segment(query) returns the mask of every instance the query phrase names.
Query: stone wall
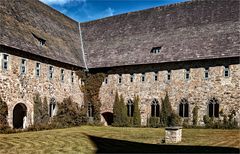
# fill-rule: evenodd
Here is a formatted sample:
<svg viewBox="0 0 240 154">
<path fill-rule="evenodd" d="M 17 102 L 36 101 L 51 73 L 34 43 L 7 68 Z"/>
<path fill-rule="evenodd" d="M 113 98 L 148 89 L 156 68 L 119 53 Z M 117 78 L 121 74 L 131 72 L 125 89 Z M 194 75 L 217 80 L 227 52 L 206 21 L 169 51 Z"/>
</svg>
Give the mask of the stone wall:
<svg viewBox="0 0 240 154">
<path fill-rule="evenodd" d="M 34 123 L 33 119 L 34 115 L 34 105 L 33 98 L 36 93 L 40 93 L 42 100 L 45 96 L 49 103 L 51 98 L 55 98 L 56 102 L 62 102 L 64 98 L 72 97 L 73 101 L 78 103 L 79 105 L 83 105 L 83 94 L 79 87 L 79 82 L 78 77 L 74 74 L 74 81 L 72 84 L 71 78 L 71 74 L 72 70 L 68 68 L 61 67 L 60 66 L 52 65 L 50 60 L 48 63 L 42 63 L 42 59 L 36 60 L 26 59 L 27 61 L 26 66 L 27 70 L 25 75 L 20 75 L 20 66 L 22 57 L 10 54 L 9 54 L 9 63 L 8 61 L 9 68 L 7 71 L 3 70 L 2 64 L 3 54 L 4 53 L 0 52 L 0 61 L 1 59 L 0 68 L 0 95 L 5 102 L 7 103 L 8 107 L 8 121 L 10 126 L 13 127 L 13 110 L 16 104 L 23 103 L 27 108 L 27 121 L 28 125 Z M 36 62 L 41 62 L 41 68 L 40 77 L 36 77 L 35 72 Z M 54 66 L 54 72 L 53 79 L 49 80 L 48 74 L 50 65 Z M 61 81 L 60 76 L 60 69 L 64 68 L 64 82 Z M 14 50 L 10 52 L 18 52 Z"/>
<path fill-rule="evenodd" d="M 108 79 L 108 83 L 103 83 L 100 91 L 100 95 L 102 104 L 101 113 L 112 111 L 115 93 L 116 91 L 124 97 L 126 103 L 128 99 L 133 99 L 134 95 L 139 95 L 141 104 L 139 104 L 141 115 L 142 125 L 147 125 L 147 120 L 151 115 L 151 103 L 155 97 L 159 102 L 161 108 L 161 98 L 165 97 L 166 92 L 168 92 L 170 101 L 174 110 L 178 113 L 179 111 L 179 101 L 184 98 L 188 100 L 189 104 L 189 123 L 192 123 L 192 111 L 195 105 L 200 106 L 199 113 L 198 125 L 203 125 L 203 116 L 208 114 L 208 103 L 210 99 L 215 98 L 219 101 L 220 106 L 219 110 L 223 110 L 223 112 L 228 114 L 230 110 L 235 109 L 237 113 L 238 122 L 240 122 L 240 85 L 240 69 L 239 58 L 234 59 L 206 60 L 205 62 L 199 61 L 188 63 L 175 63 L 154 65 L 136 66 L 136 68 L 132 67 L 119 67 L 114 70 L 109 71 Z M 190 79 L 186 81 L 184 75 L 186 66 L 190 67 Z M 230 73 L 230 77 L 224 77 L 224 66 L 229 64 Z M 209 79 L 204 79 L 204 66 L 209 66 Z M 167 70 L 171 68 L 171 80 L 167 82 Z M 130 83 L 130 73 L 136 71 L 134 81 Z M 116 72 L 122 73 L 122 84 L 117 83 L 119 75 Z M 158 71 L 158 81 L 154 81 L 154 72 Z M 141 72 L 145 72 L 145 82 L 141 81 Z"/>
</svg>

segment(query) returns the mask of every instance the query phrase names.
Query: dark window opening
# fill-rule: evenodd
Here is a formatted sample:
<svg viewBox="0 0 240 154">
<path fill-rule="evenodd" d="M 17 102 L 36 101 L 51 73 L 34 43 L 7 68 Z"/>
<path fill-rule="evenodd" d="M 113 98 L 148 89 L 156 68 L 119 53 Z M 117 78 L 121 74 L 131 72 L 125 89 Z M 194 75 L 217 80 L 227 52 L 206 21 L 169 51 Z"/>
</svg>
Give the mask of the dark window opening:
<svg viewBox="0 0 240 154">
<path fill-rule="evenodd" d="M 36 74 L 35 72 L 37 78 L 38 77 L 40 76 L 40 63 L 36 63 Z"/>
<path fill-rule="evenodd" d="M 127 108 L 127 113 L 128 117 L 133 117 L 134 107 L 133 101 L 130 99 L 129 101 L 128 99 Z"/>
<path fill-rule="evenodd" d="M 159 103 L 157 99 L 154 99 L 151 104 L 151 116 L 154 117 L 159 117 L 160 115 L 160 108 Z"/>
<path fill-rule="evenodd" d="M 229 70 L 229 66 L 225 66 L 224 69 L 224 77 L 229 77 L 230 75 Z"/>
<path fill-rule="evenodd" d="M 74 72 L 71 72 L 71 83 L 74 83 Z"/>
<path fill-rule="evenodd" d="M 26 59 L 22 59 L 21 62 L 20 70 L 20 74 L 25 74 L 26 72 Z"/>
<path fill-rule="evenodd" d="M 156 53 L 154 54 L 160 53 L 160 52 L 162 48 L 162 46 L 158 47 L 154 47 L 152 48 L 150 53 Z"/>
<path fill-rule="evenodd" d="M 55 98 L 51 98 L 50 100 L 49 109 L 49 116 L 52 117 L 55 115 L 56 115 L 56 102 Z"/>
<path fill-rule="evenodd" d="M 93 117 L 93 107 L 92 103 L 88 103 L 88 117 Z"/>
<path fill-rule="evenodd" d="M 168 70 L 167 75 L 167 80 L 170 81 L 171 79 L 171 72 L 172 71 Z"/>
<path fill-rule="evenodd" d="M 204 78 L 207 79 L 209 78 L 209 68 L 205 68 L 204 74 Z"/>
<path fill-rule="evenodd" d="M 158 81 L 158 72 L 155 72 L 154 75 L 154 80 L 157 81 Z"/>
<path fill-rule="evenodd" d="M 36 35 L 32 33 L 32 35 L 33 35 L 36 40 L 37 38 L 38 43 L 39 41 L 39 46 L 43 46 L 46 45 L 46 40 L 37 36 Z"/>
<path fill-rule="evenodd" d="M 184 117 L 188 117 L 189 115 L 189 105 L 187 100 L 186 99 L 182 99 L 180 102 L 179 107 L 179 116 Z"/>
<path fill-rule="evenodd" d="M 134 74 L 130 74 L 130 82 L 133 82 L 134 78 Z"/>
<path fill-rule="evenodd" d="M 190 69 L 186 69 L 185 72 L 185 79 L 188 80 L 190 79 Z"/>
<path fill-rule="evenodd" d="M 218 100 L 217 100 L 214 98 L 210 100 L 208 105 L 209 117 L 219 117 L 219 105 Z"/>
<path fill-rule="evenodd" d="M 121 84 L 122 82 L 122 75 L 120 74 L 118 79 L 118 83 Z"/>
<path fill-rule="evenodd" d="M 104 79 L 105 84 L 108 84 L 108 77 L 105 77 L 105 81 Z"/>
<path fill-rule="evenodd" d="M 142 73 L 141 80 L 143 83 L 145 80 L 145 73 Z"/>
<path fill-rule="evenodd" d="M 53 74 L 54 70 L 53 66 L 49 66 L 49 79 L 53 79 Z"/>
<path fill-rule="evenodd" d="M 61 81 L 64 82 L 64 69 L 61 69 Z"/>
</svg>

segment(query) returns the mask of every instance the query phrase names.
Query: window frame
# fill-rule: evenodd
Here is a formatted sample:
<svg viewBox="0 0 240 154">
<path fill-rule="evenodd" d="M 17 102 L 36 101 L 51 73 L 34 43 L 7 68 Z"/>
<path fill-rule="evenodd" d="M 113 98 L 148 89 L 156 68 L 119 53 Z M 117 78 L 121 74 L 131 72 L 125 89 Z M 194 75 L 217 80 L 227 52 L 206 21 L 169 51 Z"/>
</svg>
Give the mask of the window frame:
<svg viewBox="0 0 240 154">
<path fill-rule="evenodd" d="M 40 62 L 36 62 L 35 69 L 35 77 L 38 78 L 40 77 L 41 71 L 41 63 Z M 39 73 L 39 74 L 38 75 L 38 73 Z"/>
<path fill-rule="evenodd" d="M 229 66 L 224 66 L 224 70 L 223 73 L 225 74 L 223 74 L 225 78 L 231 77 L 230 76 L 230 70 Z M 226 74 L 227 71 L 227 76 Z"/>
<path fill-rule="evenodd" d="M 49 80 L 53 80 L 54 76 L 54 66 L 50 65 L 48 68 L 48 72 L 49 70 L 48 75 Z M 51 70 L 51 68 L 52 68 L 52 69 Z"/>
<path fill-rule="evenodd" d="M 134 74 L 130 74 L 130 82 L 133 83 L 135 78 L 135 74 L 133 73 Z"/>
<path fill-rule="evenodd" d="M 57 109 L 57 103 L 55 98 L 51 98 L 50 100 L 49 107 L 49 117 L 54 117 L 56 115 Z"/>
<path fill-rule="evenodd" d="M 171 70 L 167 70 L 167 81 L 171 81 Z"/>
<path fill-rule="evenodd" d="M 27 59 L 23 58 L 21 58 L 20 69 L 20 75 L 24 75 L 27 74 Z M 24 68 L 25 69 L 23 69 L 23 68 Z M 23 71 L 24 70 L 24 73 Z"/>
<path fill-rule="evenodd" d="M 129 99 L 127 102 L 127 116 L 129 117 L 133 117 L 134 109 L 134 103 L 132 99 Z"/>
<path fill-rule="evenodd" d="M 161 52 L 162 46 L 158 46 L 160 47 L 153 47 L 150 52 L 151 53 L 157 54 Z"/>
<path fill-rule="evenodd" d="M 179 116 L 183 118 L 189 118 L 189 103 L 187 99 L 184 98 L 180 100 L 179 107 Z"/>
<path fill-rule="evenodd" d="M 145 82 L 146 81 L 145 74 L 146 73 L 142 73 L 141 76 L 141 82 Z"/>
<path fill-rule="evenodd" d="M 209 79 L 209 67 L 205 68 L 204 69 L 204 79 L 207 80 Z"/>
<path fill-rule="evenodd" d="M 185 80 L 188 81 L 191 79 L 190 76 L 190 68 L 186 68 L 185 71 Z"/>
<path fill-rule="evenodd" d="M 218 100 L 215 98 L 213 98 L 209 100 L 208 103 L 208 116 L 211 117 L 215 118 L 219 118 L 219 114 L 220 116 L 219 111 L 220 113 L 219 108 L 220 104 Z M 213 111 L 210 111 L 211 110 Z"/>
<path fill-rule="evenodd" d="M 118 84 L 122 84 L 122 74 L 118 74 Z"/>
<path fill-rule="evenodd" d="M 88 118 L 95 117 L 93 116 L 94 112 L 93 114 L 94 110 L 94 107 L 92 103 L 90 102 L 89 101 L 87 108 L 87 114 Z"/>
<path fill-rule="evenodd" d="M 71 71 L 71 83 L 74 84 L 74 71 Z"/>
<path fill-rule="evenodd" d="M 5 53 L 2 53 L 2 70 L 4 71 L 8 71 L 9 69 L 9 61 L 10 55 Z M 5 62 L 7 67 L 8 68 L 3 67 L 5 66 Z M 5 55 L 7 58 L 8 59 L 4 59 Z"/>
<path fill-rule="evenodd" d="M 158 81 L 158 72 L 154 72 L 154 73 L 153 77 L 154 81 Z"/>
<path fill-rule="evenodd" d="M 60 70 L 60 79 L 63 84 L 65 77 L 65 71 L 62 67 Z"/>
<path fill-rule="evenodd" d="M 151 117 L 160 117 L 160 105 L 158 100 L 154 98 L 152 102 L 151 103 Z"/>
<path fill-rule="evenodd" d="M 104 80 L 105 85 L 109 84 L 108 83 L 108 76 L 106 76 Z"/>
</svg>

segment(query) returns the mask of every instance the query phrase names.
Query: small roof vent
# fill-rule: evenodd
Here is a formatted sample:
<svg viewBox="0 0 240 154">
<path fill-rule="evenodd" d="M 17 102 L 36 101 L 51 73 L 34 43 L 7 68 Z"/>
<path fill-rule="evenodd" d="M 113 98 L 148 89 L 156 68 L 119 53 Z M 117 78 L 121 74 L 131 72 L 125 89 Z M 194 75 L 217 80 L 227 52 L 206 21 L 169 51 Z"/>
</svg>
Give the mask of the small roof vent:
<svg viewBox="0 0 240 154">
<path fill-rule="evenodd" d="M 162 46 L 158 46 L 160 47 L 154 47 L 152 48 L 150 53 L 155 53 L 156 54 L 161 52 Z"/>
<path fill-rule="evenodd" d="M 45 46 L 46 44 L 46 40 L 42 38 L 39 37 L 33 33 L 32 34 L 34 37 L 38 42 L 39 46 Z"/>
</svg>

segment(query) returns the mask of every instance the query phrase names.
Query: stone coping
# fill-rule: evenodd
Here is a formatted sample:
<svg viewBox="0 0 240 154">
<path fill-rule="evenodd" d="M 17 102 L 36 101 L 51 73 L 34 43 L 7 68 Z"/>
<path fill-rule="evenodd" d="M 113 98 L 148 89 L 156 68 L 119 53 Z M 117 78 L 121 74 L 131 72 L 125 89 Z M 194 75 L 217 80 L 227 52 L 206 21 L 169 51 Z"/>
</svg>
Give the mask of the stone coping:
<svg viewBox="0 0 240 154">
<path fill-rule="evenodd" d="M 176 126 L 174 127 L 165 127 L 165 130 L 175 130 L 182 129 L 182 127 L 180 126 Z"/>
</svg>

